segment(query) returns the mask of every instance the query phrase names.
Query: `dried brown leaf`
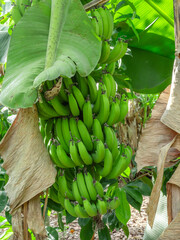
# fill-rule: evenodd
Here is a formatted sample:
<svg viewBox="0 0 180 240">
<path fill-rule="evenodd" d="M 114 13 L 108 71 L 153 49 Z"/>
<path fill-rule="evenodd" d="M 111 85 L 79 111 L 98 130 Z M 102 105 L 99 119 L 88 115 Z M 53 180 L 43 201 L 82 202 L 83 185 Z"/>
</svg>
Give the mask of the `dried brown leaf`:
<svg viewBox="0 0 180 240">
<path fill-rule="evenodd" d="M 38 119 L 38 115 L 37 110 L 35 104 L 33 108 L 21 109 L 19 111 L 16 118 L 0 144 L 0 153 L 4 161 L 3 167 L 5 168 L 7 173 L 9 176 L 9 180 L 5 187 L 9 199 L 9 203 L 12 211 L 18 208 L 24 203 L 28 201 L 46 189 L 50 186 L 55 182 L 56 171 L 45 146 L 41 135 L 39 130 Z"/>
</svg>

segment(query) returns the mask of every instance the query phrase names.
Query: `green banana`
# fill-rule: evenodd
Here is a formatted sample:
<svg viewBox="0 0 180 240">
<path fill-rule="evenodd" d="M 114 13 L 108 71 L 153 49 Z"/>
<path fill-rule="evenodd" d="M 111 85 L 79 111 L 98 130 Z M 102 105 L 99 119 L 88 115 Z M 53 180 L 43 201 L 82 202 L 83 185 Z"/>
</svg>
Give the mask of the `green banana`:
<svg viewBox="0 0 180 240">
<path fill-rule="evenodd" d="M 109 38 L 107 38 L 109 34 L 109 24 L 108 20 L 109 20 L 107 15 L 105 11 L 105 8 L 104 10 L 101 6 L 101 8 L 98 8 L 98 11 L 102 19 L 103 25 L 103 30 L 102 39 L 104 40 Z"/>
<path fill-rule="evenodd" d="M 70 142 L 70 155 L 72 160 L 76 166 L 82 166 L 84 163 L 81 158 L 79 154 L 78 149 L 76 143 L 77 142 L 71 141 Z"/>
<path fill-rule="evenodd" d="M 55 164 L 56 165 L 61 168 L 62 168 L 66 167 L 60 162 L 58 157 L 57 154 L 57 150 L 55 145 L 53 144 L 51 144 L 49 153 L 50 153 L 51 158 L 52 160 Z"/>
<path fill-rule="evenodd" d="M 88 218 L 89 216 L 83 207 L 79 204 L 77 204 L 76 206 L 75 204 L 74 210 L 76 214 L 79 218 Z"/>
<path fill-rule="evenodd" d="M 99 36 L 99 25 L 95 17 L 92 17 L 91 20 L 91 22 L 96 34 Z"/>
<path fill-rule="evenodd" d="M 70 141 L 72 137 L 71 136 L 69 127 L 69 123 L 68 118 L 62 118 L 61 129 L 62 127 L 62 134 L 66 144 L 68 147 L 69 148 Z"/>
<path fill-rule="evenodd" d="M 97 137 L 97 139 L 101 140 L 104 144 L 104 136 L 101 125 L 98 119 L 94 119 L 92 128 L 93 132 L 93 136 Z"/>
<path fill-rule="evenodd" d="M 71 200 L 75 200 L 75 199 L 71 191 L 68 187 L 67 181 L 65 175 L 63 175 L 65 174 L 61 175 L 58 177 L 58 181 L 59 189 L 60 192 L 63 197 L 67 197 Z"/>
<path fill-rule="evenodd" d="M 89 165 L 91 165 L 93 161 L 92 157 L 91 156 L 88 152 L 83 142 L 82 141 L 78 141 L 77 143 L 78 149 L 80 156 L 84 163 L 84 164 Z"/>
<path fill-rule="evenodd" d="M 41 93 L 41 96 L 42 102 L 37 102 L 37 104 L 38 110 L 39 110 L 45 114 L 46 114 L 51 117 L 54 118 L 52 117 L 57 117 L 58 115 L 57 113 L 45 99 L 43 95 Z"/>
<path fill-rule="evenodd" d="M 108 204 L 108 208 L 111 209 L 117 209 L 115 208 L 119 207 L 120 203 L 120 201 L 118 197 L 114 197 Z"/>
<path fill-rule="evenodd" d="M 45 125 L 45 134 L 48 139 L 54 138 L 53 137 L 53 130 L 54 122 L 54 118 L 50 118 L 52 119 L 48 119 Z"/>
<path fill-rule="evenodd" d="M 92 203 L 93 204 L 90 203 L 88 199 L 84 200 L 83 201 L 83 205 L 85 210 L 90 217 L 93 217 L 97 215 L 97 210 L 96 205 Z"/>
<path fill-rule="evenodd" d="M 77 123 L 78 119 L 76 118 L 71 117 L 69 120 L 69 125 L 72 138 L 76 141 L 77 140 L 81 140 L 80 134 L 78 128 Z"/>
<path fill-rule="evenodd" d="M 55 135 L 56 135 L 58 140 L 62 146 L 63 148 L 66 152 L 67 153 L 69 153 L 69 148 L 65 141 L 64 136 L 63 138 L 62 125 L 62 120 L 63 119 L 59 118 L 56 120 L 55 127 Z"/>
<path fill-rule="evenodd" d="M 102 80 L 106 87 L 107 91 L 106 91 L 108 99 L 110 97 L 111 91 L 111 83 L 109 79 L 109 74 L 103 74 Z"/>
<path fill-rule="evenodd" d="M 72 192 L 74 197 L 77 202 L 78 200 L 78 203 L 83 204 L 83 201 L 81 196 L 79 190 L 77 182 L 77 178 L 76 180 L 75 178 L 72 184 Z"/>
<path fill-rule="evenodd" d="M 76 74 L 76 78 L 78 83 L 78 87 L 82 94 L 83 94 L 84 98 L 86 98 L 89 93 L 89 87 L 88 89 L 87 79 L 84 77 L 82 77 L 78 74 Z"/>
<path fill-rule="evenodd" d="M 109 80 L 111 84 L 111 89 L 110 96 L 112 96 L 114 98 L 116 95 L 116 82 L 111 74 L 108 73 L 106 74 L 109 79 Z"/>
<path fill-rule="evenodd" d="M 73 161 L 71 159 L 67 154 L 61 145 L 58 145 L 57 148 L 57 155 L 59 159 L 59 160 L 62 164 L 63 165 L 68 168 L 76 167 L 75 166 L 75 165 Z"/>
<path fill-rule="evenodd" d="M 92 76 L 90 74 L 89 76 L 88 74 L 87 81 L 89 87 L 90 97 L 91 103 L 95 103 L 95 102 L 97 98 L 97 91 L 96 82 Z"/>
<path fill-rule="evenodd" d="M 69 104 L 70 109 L 73 116 L 75 116 L 75 117 L 80 115 L 80 112 L 77 101 L 76 100 L 72 93 L 71 92 L 68 96 Z"/>
<path fill-rule="evenodd" d="M 93 122 L 93 117 L 91 103 L 89 99 L 89 97 L 84 104 L 83 109 L 83 121 L 87 128 L 90 129 L 91 129 Z"/>
<path fill-rule="evenodd" d="M 73 85 L 73 82 L 71 78 L 63 78 L 63 81 L 67 90 L 68 90 L 70 93 Z"/>
<path fill-rule="evenodd" d="M 98 139 L 96 142 L 95 146 L 96 150 L 95 153 L 92 154 L 93 160 L 95 163 L 99 163 L 103 161 L 105 156 L 105 147 L 102 141 Z"/>
<path fill-rule="evenodd" d="M 105 177 L 111 172 L 113 164 L 113 159 L 111 151 L 107 148 L 105 150 L 104 164 L 103 169 L 102 167 L 99 171 L 99 174 L 103 177 Z"/>
<path fill-rule="evenodd" d="M 118 122 L 118 121 L 120 117 L 120 108 L 118 102 L 113 101 L 111 105 L 109 117 L 107 121 L 107 123 L 110 127 L 111 126 Z"/>
<path fill-rule="evenodd" d="M 110 53 L 109 57 L 106 62 L 109 64 L 113 62 L 116 62 L 117 61 L 124 56 L 127 50 L 128 45 L 125 41 L 121 40 L 118 39 L 115 46 L 114 47 L 114 48 Z"/>
<path fill-rule="evenodd" d="M 123 121 L 126 116 L 128 112 L 128 101 L 125 96 L 122 96 L 121 100 L 120 101 L 120 115 L 118 120 L 121 122 L 123 122 Z"/>
<path fill-rule="evenodd" d="M 101 197 L 105 196 L 104 195 L 104 190 L 102 184 L 98 181 L 94 181 L 94 185 L 98 195 Z"/>
<path fill-rule="evenodd" d="M 74 217 L 78 217 L 76 213 L 75 214 L 74 206 L 70 201 L 69 199 L 65 198 L 64 202 L 64 206 L 66 210 L 70 215 Z"/>
<path fill-rule="evenodd" d="M 110 43 L 109 45 L 108 41 L 103 41 L 102 43 L 101 56 L 99 60 L 99 64 L 107 63 L 106 62 L 106 61 L 108 58 L 110 54 Z"/>
<path fill-rule="evenodd" d="M 79 191 L 82 197 L 88 199 L 90 202 L 90 197 L 87 189 L 84 177 L 82 172 L 78 172 L 80 173 L 77 173 L 77 182 Z"/>
<path fill-rule="evenodd" d="M 112 76 L 114 74 L 116 66 L 116 62 L 113 62 L 109 64 L 106 66 L 106 72 L 111 74 Z"/>
<path fill-rule="evenodd" d="M 119 154 L 119 155 L 115 161 L 115 162 L 110 173 L 106 178 L 110 179 L 117 178 L 120 174 L 124 172 L 124 170 L 128 167 L 129 163 L 129 162 L 126 155 L 122 154 L 124 155 Z"/>
<path fill-rule="evenodd" d="M 99 27 L 99 36 L 102 37 L 103 33 L 103 21 L 100 14 L 97 10 L 93 10 L 95 11 L 91 11 L 92 17 L 93 15 L 96 19 L 98 23 Z"/>
<path fill-rule="evenodd" d="M 82 140 L 84 144 L 88 151 L 92 151 L 93 149 L 93 145 L 91 137 L 91 135 L 90 135 L 88 130 L 83 122 L 84 121 L 78 120 L 78 129 Z"/>
<path fill-rule="evenodd" d="M 114 138 L 113 131 L 110 126 L 105 125 L 104 128 L 105 137 L 105 141 L 107 145 L 110 150 L 111 152 L 114 146 Z"/>
<path fill-rule="evenodd" d="M 93 178 L 89 172 L 85 172 L 84 175 L 85 182 L 87 187 L 87 189 L 89 193 L 91 200 L 95 201 L 97 197 L 97 193 L 93 183 Z"/>
<path fill-rule="evenodd" d="M 101 107 L 99 112 L 96 118 L 98 119 L 101 124 L 101 125 L 105 123 L 108 119 L 109 115 L 110 105 L 109 100 L 106 94 L 104 93 L 102 93 L 101 98 Z"/>
<path fill-rule="evenodd" d="M 105 12 L 108 20 L 107 19 L 108 23 L 108 30 L 107 37 L 105 38 L 110 39 L 113 32 L 114 26 L 114 22 L 112 13 L 108 10 L 110 9 L 105 8 Z"/>
<path fill-rule="evenodd" d="M 101 215 L 106 214 L 107 210 L 107 202 L 105 202 L 105 200 L 98 199 L 96 205 L 98 210 Z"/>
<path fill-rule="evenodd" d="M 77 102 L 80 109 L 81 110 L 82 110 L 84 105 L 85 101 L 84 97 L 80 90 L 75 86 L 73 85 L 72 87 L 72 91 L 75 98 Z"/>
</svg>

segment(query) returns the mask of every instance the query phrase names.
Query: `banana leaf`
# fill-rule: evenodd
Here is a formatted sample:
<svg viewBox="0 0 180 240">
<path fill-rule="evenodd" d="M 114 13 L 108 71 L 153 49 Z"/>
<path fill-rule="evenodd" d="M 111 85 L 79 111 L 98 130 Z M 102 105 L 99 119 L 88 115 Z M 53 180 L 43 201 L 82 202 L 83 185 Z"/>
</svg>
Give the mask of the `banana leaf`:
<svg viewBox="0 0 180 240">
<path fill-rule="evenodd" d="M 119 34 L 117 37 L 124 35 L 129 39 L 129 47 L 132 51 L 133 57 L 126 56 L 122 59 L 127 68 L 125 72 L 131 79 L 132 87 L 134 91 L 145 93 L 155 93 L 163 91 L 170 83 L 171 79 L 175 49 L 173 19 L 174 16 L 173 11 L 173 0 L 149 1 L 156 4 L 163 12 L 160 13 L 146 2 L 146 0 L 134 0 L 131 4 L 133 3 L 134 9 L 131 5 L 127 5 L 127 1 L 122 1 L 116 5 L 115 21 L 119 24 Z M 134 34 L 132 30 L 125 21 L 121 22 L 123 17 L 131 13 L 133 25 L 138 34 L 139 40 Z M 134 18 L 135 15 L 139 17 Z"/>
<path fill-rule="evenodd" d="M 57 44 L 55 61 L 53 65 L 45 69 L 46 54 L 47 48 L 50 22 L 51 8 L 51 0 L 45 0 L 27 9 L 24 15 L 15 27 L 11 38 L 7 61 L 7 66 L 0 97 L 0 102 L 5 105 L 11 108 L 24 108 L 31 107 L 37 98 L 37 89 L 42 82 L 48 80 L 53 80 L 61 75 L 62 76 L 71 77 L 75 75 L 76 71 L 82 76 L 87 76 L 95 67 L 100 57 L 101 47 L 101 43 L 99 39 L 96 35 L 86 13 L 83 8 L 83 6 L 79 0 L 71 0 L 64 12 L 68 12 L 64 16 L 64 24 L 59 38 Z"/>
<path fill-rule="evenodd" d="M 4 64 L 6 61 L 7 54 L 10 40 L 10 36 L 8 32 L 8 27 L 3 25 L 0 25 L 0 44 L 1 42 L 0 47 L 0 64 Z"/>
</svg>

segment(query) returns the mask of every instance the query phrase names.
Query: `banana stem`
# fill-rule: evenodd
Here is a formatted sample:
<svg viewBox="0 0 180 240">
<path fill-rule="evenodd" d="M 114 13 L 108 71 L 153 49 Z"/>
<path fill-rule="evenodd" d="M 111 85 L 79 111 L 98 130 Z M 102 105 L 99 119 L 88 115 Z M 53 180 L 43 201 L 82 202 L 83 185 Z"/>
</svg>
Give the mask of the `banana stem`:
<svg viewBox="0 0 180 240">
<path fill-rule="evenodd" d="M 160 10 L 160 7 L 155 4 L 155 3 L 150 0 L 145 0 L 149 5 L 163 17 L 172 27 L 174 27 L 174 23 L 173 19 L 168 16 L 161 8 Z"/>
<path fill-rule="evenodd" d="M 50 24 L 48 40 L 46 56 L 45 69 L 46 69 L 52 66 L 55 60 L 56 56 L 56 52 L 59 42 L 60 35 L 64 24 L 65 22 L 71 0 L 52 0 L 51 3 L 51 13 Z"/>
</svg>

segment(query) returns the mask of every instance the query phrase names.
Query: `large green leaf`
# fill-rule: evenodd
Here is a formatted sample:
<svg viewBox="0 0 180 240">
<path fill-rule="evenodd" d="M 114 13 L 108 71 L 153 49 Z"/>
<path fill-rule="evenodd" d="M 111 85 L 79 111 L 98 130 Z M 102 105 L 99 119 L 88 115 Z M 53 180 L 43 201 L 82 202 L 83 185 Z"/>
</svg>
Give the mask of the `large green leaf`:
<svg viewBox="0 0 180 240">
<path fill-rule="evenodd" d="M 134 91 L 144 93 L 157 93 L 163 91 L 171 82 L 171 80 L 173 65 L 174 60 L 151 52 L 136 48 L 131 48 L 132 54 L 132 56 L 126 54 L 124 58 L 123 57 L 123 62 L 126 66 L 125 74 L 131 79 L 131 83 Z"/>
<path fill-rule="evenodd" d="M 63 76 L 72 77 L 77 70 L 81 76 L 87 76 L 95 67 L 100 57 L 101 47 L 101 43 L 98 37 L 96 36 L 90 21 L 87 16 L 79 0 L 71 0 L 67 13 L 57 47 L 55 63 L 45 70 L 45 62 L 47 47 L 49 31 L 51 7 L 51 0 L 45 0 L 30 8 L 26 11 L 23 18 L 18 23 L 12 34 L 8 56 L 6 73 L 4 78 L 0 100 L 2 104 L 12 108 L 23 108 L 32 106 L 37 97 L 37 88 L 43 81 L 52 80 L 61 75 Z"/>
<path fill-rule="evenodd" d="M 0 47 L 0 64 L 4 64 L 6 61 L 8 50 L 9 46 L 10 36 L 8 32 L 8 27 L 4 25 L 0 25 L 0 44 L 1 42 Z"/>
<path fill-rule="evenodd" d="M 146 1 L 138 0 L 134 0 L 133 3 L 136 9 L 136 13 L 138 17 L 132 20 L 135 28 L 139 34 L 139 41 L 132 31 L 124 22 L 119 24 L 119 34 L 116 36 L 126 35 L 127 39 L 131 39 L 129 42 L 129 46 L 132 51 L 133 57 L 127 56 L 124 57 L 123 60 L 127 68 L 126 73 L 132 80 L 132 84 L 133 90 L 138 92 L 145 93 L 155 93 L 160 92 L 166 88 L 170 84 L 172 72 L 174 55 L 175 50 L 174 37 L 174 29 L 172 25 L 173 21 L 173 0 L 160 0 L 156 1 L 152 0 L 150 1 L 154 3 L 164 12 L 161 14 L 154 9 Z M 121 21 L 120 16 L 124 16 L 130 13 L 134 14 L 134 10 L 131 6 L 127 5 L 120 4 L 120 9 L 115 13 L 115 18 L 117 22 Z M 164 17 L 163 14 L 172 20 L 168 22 Z M 121 1 L 122 3 L 127 1 Z"/>
</svg>

